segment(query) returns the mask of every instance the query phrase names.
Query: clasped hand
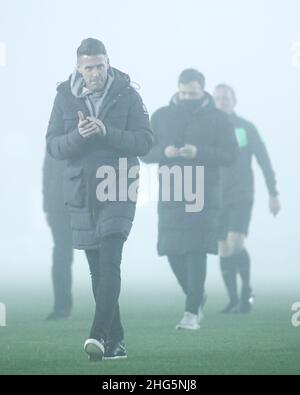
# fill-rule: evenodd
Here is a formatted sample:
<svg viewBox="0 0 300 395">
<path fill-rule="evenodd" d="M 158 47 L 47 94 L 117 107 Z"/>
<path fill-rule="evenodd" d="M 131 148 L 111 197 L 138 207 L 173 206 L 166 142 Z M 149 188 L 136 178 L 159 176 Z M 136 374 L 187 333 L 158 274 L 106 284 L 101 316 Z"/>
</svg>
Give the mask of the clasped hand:
<svg viewBox="0 0 300 395">
<path fill-rule="evenodd" d="M 97 118 L 89 116 L 85 118 L 82 112 L 78 111 L 79 120 L 78 127 L 79 133 L 82 137 L 86 138 L 92 135 L 99 134 L 97 135 L 105 136 L 106 134 L 106 130 L 105 126 L 101 120 Z"/>
<path fill-rule="evenodd" d="M 186 144 L 182 147 L 178 148 L 174 146 L 167 146 L 164 151 L 165 156 L 168 158 L 185 157 L 183 158 L 190 159 L 194 159 L 196 156 L 198 151 L 196 145 Z"/>
</svg>

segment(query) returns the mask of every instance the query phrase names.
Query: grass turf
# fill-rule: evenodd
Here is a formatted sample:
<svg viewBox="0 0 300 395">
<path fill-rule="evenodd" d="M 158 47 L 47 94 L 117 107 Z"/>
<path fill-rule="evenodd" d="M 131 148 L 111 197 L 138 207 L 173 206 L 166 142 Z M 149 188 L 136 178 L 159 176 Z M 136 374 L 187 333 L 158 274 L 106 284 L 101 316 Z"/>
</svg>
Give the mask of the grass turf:
<svg viewBox="0 0 300 395">
<path fill-rule="evenodd" d="M 267 295 L 257 298 L 254 311 L 247 315 L 228 316 L 219 314 L 218 309 L 224 305 L 221 298 L 216 295 L 209 295 L 204 323 L 201 329 L 195 332 L 177 331 L 173 328 L 182 315 L 183 297 L 176 293 L 155 294 L 135 293 L 122 295 L 122 308 L 128 354 L 128 360 L 89 363 L 82 348 L 92 317 L 92 301 L 88 296 L 76 295 L 75 308 L 72 319 L 66 321 L 48 322 L 44 320 L 50 301 L 45 295 L 19 295 L 14 298 L 7 297 L 5 302 L 7 310 L 7 327 L 0 327 L 0 374 L 76 374 L 110 374 L 114 375 L 123 374 L 179 374 L 300 374 L 300 327 L 293 327 L 291 323 L 293 297 L 286 295 Z"/>
</svg>

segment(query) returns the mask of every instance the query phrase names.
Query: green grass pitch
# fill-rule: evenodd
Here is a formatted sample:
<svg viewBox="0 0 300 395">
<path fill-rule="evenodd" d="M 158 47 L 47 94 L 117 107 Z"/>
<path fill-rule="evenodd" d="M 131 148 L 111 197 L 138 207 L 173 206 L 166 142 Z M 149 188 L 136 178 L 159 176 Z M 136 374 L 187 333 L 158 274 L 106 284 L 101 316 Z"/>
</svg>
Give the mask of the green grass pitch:
<svg viewBox="0 0 300 395">
<path fill-rule="evenodd" d="M 45 293 L 28 295 L 20 293 L 14 298 L 6 295 L 7 327 L 0 327 L 0 374 L 73 374 L 77 375 L 128 374 L 175 374 L 179 375 L 194 374 L 300 374 L 300 327 L 293 327 L 291 323 L 291 306 L 296 300 L 291 295 L 277 294 L 257 295 L 255 307 L 252 313 L 247 315 L 225 316 L 217 313 L 224 303 L 220 295 L 210 294 L 205 311 L 205 320 L 201 329 L 195 332 L 177 331 L 173 328 L 182 315 L 183 297 L 179 292 L 154 294 L 137 291 L 133 294 L 123 293 L 121 300 L 122 312 L 126 336 L 128 360 L 106 361 L 90 363 L 82 349 L 82 345 L 88 333 L 93 311 L 93 302 L 89 295 L 76 294 L 74 312 L 72 318 L 66 321 L 48 322 L 43 319 L 49 311 L 51 300 Z"/>
</svg>

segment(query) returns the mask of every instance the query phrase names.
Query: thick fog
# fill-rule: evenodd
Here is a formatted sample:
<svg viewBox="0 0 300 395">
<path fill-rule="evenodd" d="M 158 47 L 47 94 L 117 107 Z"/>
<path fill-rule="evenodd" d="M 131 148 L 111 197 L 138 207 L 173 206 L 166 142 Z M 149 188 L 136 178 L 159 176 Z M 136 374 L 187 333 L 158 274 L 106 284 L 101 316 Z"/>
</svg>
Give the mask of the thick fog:
<svg viewBox="0 0 300 395">
<path fill-rule="evenodd" d="M 129 74 L 137 86 L 150 113 L 169 102 L 177 87 L 177 78 L 182 69 L 191 67 L 199 69 L 206 77 L 206 90 L 211 93 L 217 83 L 224 82 L 234 86 L 238 100 L 237 113 L 254 123 L 265 141 L 276 173 L 283 211 L 275 218 L 269 213 L 267 190 L 260 170 L 255 162 L 256 196 L 254 212 L 247 243 L 253 262 L 253 278 L 265 288 L 274 287 L 291 288 L 299 285 L 300 270 L 299 253 L 299 230 L 300 90 L 300 2 L 296 0 L 246 0 L 209 1 L 195 0 L 140 1 L 136 0 L 117 1 L 19 0 L 0 0 L 0 91 L 1 133 L 0 155 L 1 171 L 1 241 L 0 286 L 13 288 L 17 284 L 24 287 L 51 287 L 50 276 L 52 239 L 42 208 L 42 166 L 45 150 L 45 134 L 58 82 L 66 80 L 76 65 L 76 50 L 83 38 L 94 37 L 104 41 L 112 65 Z M 141 199 L 132 231 L 125 246 L 122 267 L 124 288 L 142 285 L 149 289 L 153 286 L 176 285 L 165 257 L 158 257 L 156 252 L 157 230 L 156 204 Z M 74 266 L 74 279 L 76 287 L 85 287 L 89 279 L 87 265 L 81 251 L 76 251 Z M 208 270 L 209 284 L 222 288 L 217 259 L 211 255 Z M 149 168 L 143 165 L 142 194 L 148 184 Z"/>
</svg>

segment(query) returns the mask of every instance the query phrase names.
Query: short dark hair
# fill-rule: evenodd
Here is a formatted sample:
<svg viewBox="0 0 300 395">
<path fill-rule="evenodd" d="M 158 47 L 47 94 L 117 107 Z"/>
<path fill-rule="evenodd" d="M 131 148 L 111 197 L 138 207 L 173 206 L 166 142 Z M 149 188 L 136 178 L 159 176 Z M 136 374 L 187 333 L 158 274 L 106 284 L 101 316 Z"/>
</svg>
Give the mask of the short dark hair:
<svg viewBox="0 0 300 395">
<path fill-rule="evenodd" d="M 224 83 L 221 83 L 217 85 L 215 89 L 224 89 L 230 91 L 235 102 L 237 101 L 235 92 L 233 88 L 229 85 Z"/>
<path fill-rule="evenodd" d="M 77 50 L 77 59 L 82 56 L 85 55 L 90 56 L 103 55 L 107 55 L 106 49 L 103 43 L 100 41 L 96 39 L 92 38 L 88 38 L 83 40 Z"/>
<path fill-rule="evenodd" d="M 203 90 L 205 86 L 205 78 L 203 74 L 197 70 L 195 69 L 189 68 L 191 69 L 187 69 L 183 70 L 179 76 L 178 81 L 178 83 L 185 84 L 195 81 L 197 81 Z"/>
</svg>

